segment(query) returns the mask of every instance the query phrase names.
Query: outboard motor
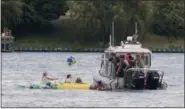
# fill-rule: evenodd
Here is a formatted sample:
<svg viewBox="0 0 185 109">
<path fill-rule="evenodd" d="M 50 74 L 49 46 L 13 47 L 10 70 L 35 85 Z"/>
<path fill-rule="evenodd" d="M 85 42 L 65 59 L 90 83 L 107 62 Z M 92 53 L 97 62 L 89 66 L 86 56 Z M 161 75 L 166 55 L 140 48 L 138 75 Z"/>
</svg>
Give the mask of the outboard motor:
<svg viewBox="0 0 185 109">
<path fill-rule="evenodd" d="M 159 81 L 160 77 L 158 72 L 156 71 L 148 71 L 146 77 L 146 88 L 151 89 L 157 89 L 159 85 Z"/>
<path fill-rule="evenodd" d="M 134 74 L 132 78 L 132 83 L 133 87 L 131 88 L 138 89 L 143 89 L 144 87 L 144 73 L 141 71 L 138 71 L 134 72 Z"/>
<path fill-rule="evenodd" d="M 141 70 L 133 69 L 131 69 L 127 71 L 125 77 L 125 86 L 126 88 L 139 89 L 144 89 L 144 72 Z"/>
</svg>

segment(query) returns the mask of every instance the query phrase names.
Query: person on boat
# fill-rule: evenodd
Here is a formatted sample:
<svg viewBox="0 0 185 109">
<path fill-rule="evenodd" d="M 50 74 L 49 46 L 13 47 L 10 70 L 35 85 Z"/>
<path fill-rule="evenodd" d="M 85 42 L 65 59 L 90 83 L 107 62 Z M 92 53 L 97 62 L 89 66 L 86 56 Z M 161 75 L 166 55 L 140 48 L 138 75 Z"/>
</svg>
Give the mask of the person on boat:
<svg viewBox="0 0 185 109">
<path fill-rule="evenodd" d="M 84 83 L 82 81 L 81 78 L 77 78 L 75 82 L 75 83 L 82 84 Z"/>
<path fill-rule="evenodd" d="M 97 81 L 97 84 L 94 84 L 90 85 L 89 89 L 92 90 L 97 90 L 101 91 L 106 90 L 106 89 L 103 83 L 101 82 L 103 81 Z"/>
<path fill-rule="evenodd" d="M 144 68 L 145 62 L 144 57 L 144 53 L 141 53 L 141 57 L 139 58 L 141 58 L 141 62 L 142 68 Z"/>
<path fill-rule="evenodd" d="M 109 61 L 111 61 L 113 63 L 114 67 L 113 66 L 114 71 L 112 72 L 116 72 L 118 69 L 119 64 L 118 66 L 120 60 L 119 57 L 117 57 L 115 53 L 111 53 L 111 58 L 110 56 Z M 114 75 L 115 73 L 111 76 L 113 76 L 113 78 L 116 76 Z"/>
<path fill-rule="evenodd" d="M 119 61 L 119 57 L 117 57 L 115 53 L 111 53 L 111 57 L 109 58 L 109 62 L 110 61 L 117 65 L 117 64 Z"/>
<path fill-rule="evenodd" d="M 129 62 L 130 61 L 132 57 L 131 54 L 132 53 L 127 53 L 126 57 L 124 58 Z"/>
<path fill-rule="evenodd" d="M 42 83 L 48 86 L 51 86 L 51 81 L 54 80 L 58 80 L 58 78 L 56 78 L 48 77 L 48 75 L 45 71 L 42 75 L 41 82 L 42 80 Z"/>
<path fill-rule="evenodd" d="M 69 73 L 66 77 L 65 81 L 63 82 L 68 83 L 72 83 L 72 77 Z"/>
<path fill-rule="evenodd" d="M 125 71 L 129 68 L 129 64 L 126 58 L 126 56 L 122 55 L 120 55 L 120 60 L 118 69 L 116 73 L 118 77 L 124 77 L 124 75 Z"/>
<path fill-rule="evenodd" d="M 129 68 L 133 68 L 135 65 L 135 61 L 131 54 L 129 52 L 126 56 L 126 60 L 127 60 L 129 64 Z"/>
<path fill-rule="evenodd" d="M 136 56 L 136 65 L 135 63 L 137 69 L 138 68 L 144 68 L 144 55 L 142 59 L 142 55 L 141 57 L 138 53 Z"/>
<path fill-rule="evenodd" d="M 141 53 L 141 58 L 144 63 L 144 53 Z"/>
</svg>

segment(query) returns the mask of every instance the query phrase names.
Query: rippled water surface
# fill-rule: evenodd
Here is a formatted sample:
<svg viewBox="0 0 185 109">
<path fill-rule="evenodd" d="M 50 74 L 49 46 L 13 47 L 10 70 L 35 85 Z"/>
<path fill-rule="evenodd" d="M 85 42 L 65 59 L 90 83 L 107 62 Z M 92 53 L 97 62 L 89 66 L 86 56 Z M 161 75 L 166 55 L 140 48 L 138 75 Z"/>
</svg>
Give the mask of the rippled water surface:
<svg viewBox="0 0 185 109">
<path fill-rule="evenodd" d="M 92 82 L 92 75 L 99 70 L 100 62 L 98 59 L 100 59 L 101 55 L 100 53 L 2 53 L 2 106 L 5 107 L 106 107 L 169 107 L 184 107 L 184 54 L 153 54 L 152 59 L 152 67 L 161 70 L 165 70 L 165 75 L 164 79 L 168 84 L 168 88 L 165 90 L 157 90 L 129 91 L 113 92 L 82 90 L 39 90 L 21 89 L 16 87 L 17 84 L 28 84 L 39 81 L 43 71 L 48 71 L 49 75 L 55 76 L 63 80 L 67 73 L 71 73 L 74 78 L 81 77 L 85 82 L 90 83 Z M 76 59 L 78 63 L 73 66 L 69 67 L 66 63 L 66 57 L 73 55 Z"/>
</svg>

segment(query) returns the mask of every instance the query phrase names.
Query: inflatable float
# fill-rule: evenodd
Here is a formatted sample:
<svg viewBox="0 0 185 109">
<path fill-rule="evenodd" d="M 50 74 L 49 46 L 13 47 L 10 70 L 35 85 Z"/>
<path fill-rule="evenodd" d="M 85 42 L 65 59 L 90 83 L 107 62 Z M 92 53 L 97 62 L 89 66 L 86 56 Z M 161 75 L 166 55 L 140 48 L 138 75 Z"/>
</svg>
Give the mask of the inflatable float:
<svg viewBox="0 0 185 109">
<path fill-rule="evenodd" d="M 60 84 L 51 84 L 51 86 L 50 87 L 45 85 L 37 84 L 33 84 L 29 86 L 20 85 L 18 86 L 23 88 L 38 89 L 53 89 L 66 90 L 64 89 L 69 90 L 67 89 L 72 90 L 70 89 L 79 90 L 88 90 L 90 86 L 90 84 L 84 84 L 70 83 L 62 83 Z"/>
<path fill-rule="evenodd" d="M 60 84 L 56 85 L 56 89 L 75 89 L 88 90 L 90 86 L 89 84 L 84 84 L 70 83 L 62 83 L 64 84 Z"/>
<path fill-rule="evenodd" d="M 68 64 L 69 66 L 75 64 L 77 62 L 75 61 L 71 62 L 68 62 Z"/>
</svg>

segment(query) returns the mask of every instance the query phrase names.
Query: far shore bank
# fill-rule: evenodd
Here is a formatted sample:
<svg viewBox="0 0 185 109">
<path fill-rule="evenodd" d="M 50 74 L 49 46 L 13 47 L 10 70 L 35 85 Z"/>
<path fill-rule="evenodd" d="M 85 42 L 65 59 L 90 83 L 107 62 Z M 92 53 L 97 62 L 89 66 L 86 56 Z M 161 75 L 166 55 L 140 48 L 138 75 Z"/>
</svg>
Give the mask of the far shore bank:
<svg viewBox="0 0 185 109">
<path fill-rule="evenodd" d="M 34 36 L 21 37 L 17 37 L 15 38 L 15 42 L 13 48 L 15 52 L 102 52 L 108 47 L 109 47 L 108 43 L 96 42 L 97 43 L 90 42 L 92 43 L 80 43 L 76 41 L 65 41 L 61 39 L 61 36 L 42 36 L 32 35 Z M 153 52 L 158 53 L 184 53 L 184 39 L 180 38 L 168 37 L 162 36 L 150 35 L 144 38 L 140 38 L 139 40 L 144 48 L 148 48 L 149 49 Z M 116 45 L 120 44 L 120 40 L 119 43 L 117 41 Z M 3 51 L 1 52 L 5 52 L 7 51 Z"/>
<path fill-rule="evenodd" d="M 98 52 L 102 53 L 101 52 L 103 53 L 106 48 L 89 48 L 79 49 L 75 49 L 75 50 L 71 48 L 54 48 L 56 49 L 48 48 L 17 48 L 13 51 L 10 52 L 87 52 L 89 53 Z M 169 49 L 169 48 L 166 49 L 162 48 L 164 49 L 158 48 L 147 48 L 149 49 L 154 53 L 184 53 L 184 49 L 180 48 L 172 49 L 173 48 Z M 1 52 L 5 52 L 7 51 L 3 51 Z"/>
<path fill-rule="evenodd" d="M 16 38 L 15 41 L 15 48 L 20 49 L 18 48 L 25 49 L 31 48 L 34 49 L 42 49 L 40 48 L 54 49 L 52 50 L 59 48 L 63 49 L 68 48 L 66 49 L 71 49 L 74 51 L 79 51 L 79 49 L 96 49 L 98 48 L 103 49 L 108 47 L 109 46 L 107 42 L 103 44 L 102 42 L 81 43 L 76 40 L 70 41 L 66 41 L 62 40 L 61 36 L 39 36 L 35 35 L 33 36 L 29 36 L 22 38 Z M 148 35 L 147 37 L 141 39 L 141 37 L 139 40 L 144 48 L 149 48 L 153 50 L 153 51 L 157 51 L 154 49 L 184 49 L 184 39 L 182 38 L 167 37 L 163 36 L 152 35 Z M 116 41 L 116 45 L 120 45 L 120 41 Z"/>
</svg>

